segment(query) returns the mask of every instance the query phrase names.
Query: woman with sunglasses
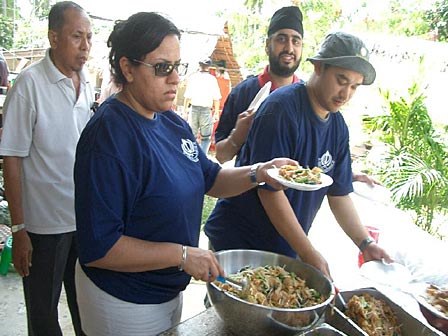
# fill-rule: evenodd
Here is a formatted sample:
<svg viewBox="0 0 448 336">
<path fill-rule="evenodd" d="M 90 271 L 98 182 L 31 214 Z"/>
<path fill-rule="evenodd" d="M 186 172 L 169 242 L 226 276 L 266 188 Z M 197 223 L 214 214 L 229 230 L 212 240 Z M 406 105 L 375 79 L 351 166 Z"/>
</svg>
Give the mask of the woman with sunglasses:
<svg viewBox="0 0 448 336">
<path fill-rule="evenodd" d="M 181 63 L 179 42 L 180 32 L 173 23 L 156 13 L 138 13 L 116 24 L 108 40 L 110 51 L 109 60 L 113 77 L 122 87 L 121 91 L 104 102 L 84 130 L 77 147 L 75 169 L 75 202 L 79 247 L 79 261 L 76 272 L 76 282 L 83 331 L 88 335 L 155 335 L 171 327 L 180 321 L 182 306 L 182 293 L 192 277 L 205 281 L 212 281 L 224 272 L 212 252 L 198 248 L 202 209 L 204 194 L 216 197 L 227 197 L 239 194 L 263 181 L 281 188 L 265 171 L 273 165 L 296 164 L 290 159 L 277 159 L 249 167 L 223 168 L 208 159 L 197 143 L 187 123 L 170 109 L 176 96 L 180 75 L 185 74 L 186 66 Z"/>
</svg>

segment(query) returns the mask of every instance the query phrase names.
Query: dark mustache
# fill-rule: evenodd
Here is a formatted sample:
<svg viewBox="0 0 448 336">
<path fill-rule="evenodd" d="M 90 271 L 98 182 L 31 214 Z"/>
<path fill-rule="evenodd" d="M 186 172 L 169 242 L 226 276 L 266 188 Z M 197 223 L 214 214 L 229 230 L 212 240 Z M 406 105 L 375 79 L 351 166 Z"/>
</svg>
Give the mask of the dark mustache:
<svg viewBox="0 0 448 336">
<path fill-rule="evenodd" d="M 280 58 L 282 55 L 286 55 L 293 56 L 295 58 L 296 58 L 294 53 L 292 52 L 281 52 L 279 55 Z"/>
</svg>

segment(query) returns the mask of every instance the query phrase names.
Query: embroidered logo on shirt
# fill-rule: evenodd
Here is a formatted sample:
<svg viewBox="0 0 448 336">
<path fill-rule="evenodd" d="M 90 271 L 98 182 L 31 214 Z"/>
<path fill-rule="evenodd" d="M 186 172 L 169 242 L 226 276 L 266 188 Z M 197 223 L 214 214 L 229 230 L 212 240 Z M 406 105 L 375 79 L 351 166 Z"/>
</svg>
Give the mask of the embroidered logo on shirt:
<svg viewBox="0 0 448 336">
<path fill-rule="evenodd" d="M 194 162 L 198 162 L 199 161 L 198 156 L 198 150 L 197 143 L 189 139 L 181 139 L 182 142 L 181 147 L 184 154 L 186 156 L 192 161 Z"/>
<path fill-rule="evenodd" d="M 323 154 L 321 158 L 318 159 L 318 165 L 322 170 L 325 173 L 329 172 L 333 167 L 335 163 L 331 155 L 328 150 L 327 152 Z"/>
</svg>

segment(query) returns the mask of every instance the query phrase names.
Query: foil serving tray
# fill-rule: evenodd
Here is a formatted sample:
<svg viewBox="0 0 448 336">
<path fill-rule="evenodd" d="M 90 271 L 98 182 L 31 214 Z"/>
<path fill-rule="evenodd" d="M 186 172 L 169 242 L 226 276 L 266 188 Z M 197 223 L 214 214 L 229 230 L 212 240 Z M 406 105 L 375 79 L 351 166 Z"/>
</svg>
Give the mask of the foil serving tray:
<svg viewBox="0 0 448 336">
<path fill-rule="evenodd" d="M 316 327 L 309 331 L 302 333 L 303 336 L 348 336 L 344 333 L 343 333 L 330 325 L 323 323 L 323 324 L 317 327 Z"/>
<path fill-rule="evenodd" d="M 402 336 L 443 336 L 443 333 L 430 326 L 425 324 L 407 312 L 381 292 L 374 288 L 362 288 L 354 290 L 340 292 L 346 302 L 350 300 L 353 295 L 357 295 L 368 294 L 375 298 L 384 300 L 389 305 L 396 315 L 398 322 L 401 326 Z M 325 313 L 325 322 L 340 331 L 351 336 L 369 336 L 339 309 L 335 307 L 333 308 L 330 307 Z M 334 309 L 333 314 L 331 313 L 331 309 Z"/>
</svg>

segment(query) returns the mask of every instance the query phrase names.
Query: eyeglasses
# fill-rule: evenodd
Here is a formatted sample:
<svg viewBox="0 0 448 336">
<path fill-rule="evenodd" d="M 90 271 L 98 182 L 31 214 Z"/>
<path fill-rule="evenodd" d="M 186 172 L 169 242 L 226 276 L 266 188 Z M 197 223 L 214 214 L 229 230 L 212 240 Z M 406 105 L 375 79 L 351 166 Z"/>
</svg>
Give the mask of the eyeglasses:
<svg viewBox="0 0 448 336">
<path fill-rule="evenodd" d="M 148 67 L 150 68 L 154 68 L 155 74 L 157 76 L 163 77 L 168 76 L 169 76 L 175 69 L 179 76 L 183 76 L 187 73 L 188 67 L 188 63 L 174 63 L 176 64 L 168 63 L 158 63 L 154 65 L 141 61 L 134 59 L 133 60 L 133 61 Z"/>
</svg>

